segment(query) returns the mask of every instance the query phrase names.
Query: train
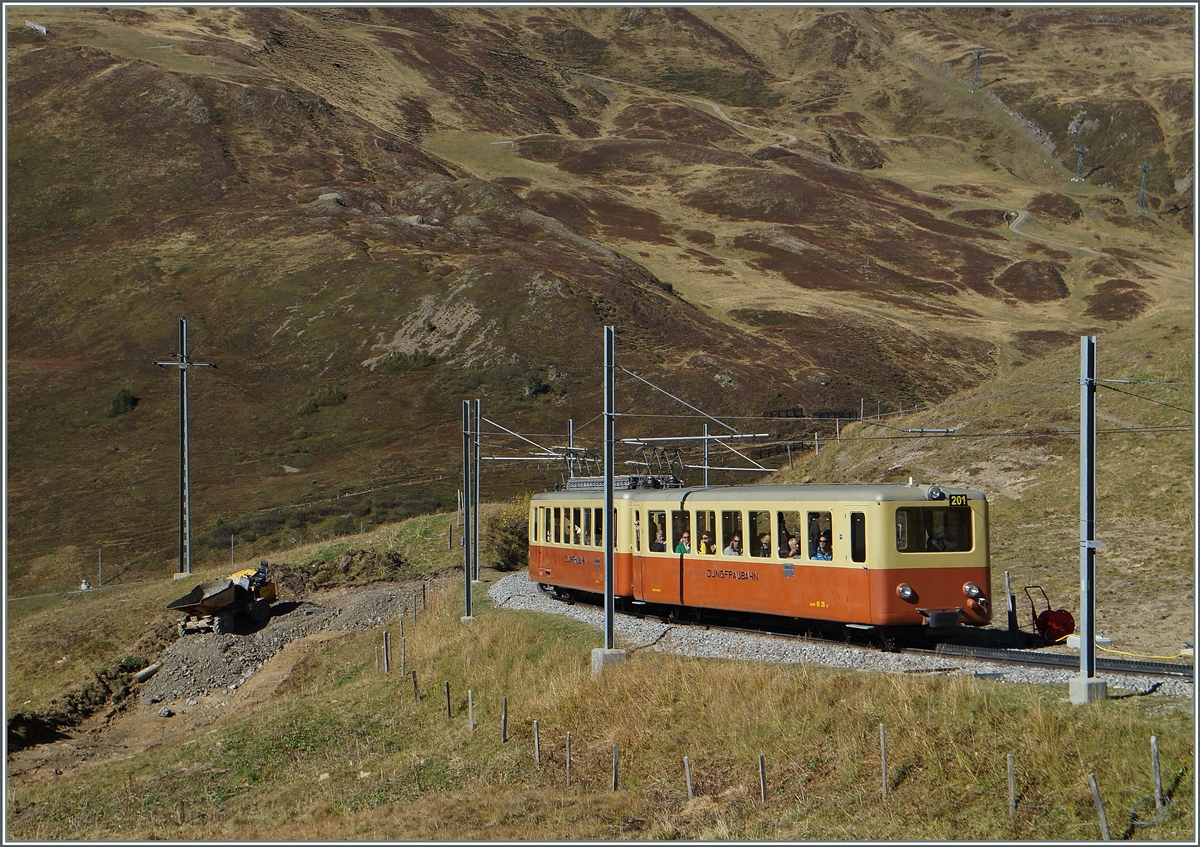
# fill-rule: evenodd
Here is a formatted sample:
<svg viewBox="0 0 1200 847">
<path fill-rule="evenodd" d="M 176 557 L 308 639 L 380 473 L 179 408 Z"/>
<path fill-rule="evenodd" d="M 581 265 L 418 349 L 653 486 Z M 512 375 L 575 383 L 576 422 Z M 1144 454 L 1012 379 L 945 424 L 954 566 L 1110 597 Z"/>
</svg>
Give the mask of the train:
<svg viewBox="0 0 1200 847">
<path fill-rule="evenodd" d="M 604 478 L 575 478 L 558 491 L 533 494 L 529 511 L 529 575 L 541 590 L 566 600 L 605 593 L 604 540 L 611 523 L 614 533 L 613 594 L 616 611 L 689 619 L 709 612 L 789 619 L 816 630 L 863 631 L 880 639 L 920 637 L 942 640 L 961 626 L 984 627 L 992 618 L 987 499 L 981 491 L 928 484 L 772 484 L 685 488 L 648 475 L 615 478 L 613 522 L 604 521 Z"/>
</svg>

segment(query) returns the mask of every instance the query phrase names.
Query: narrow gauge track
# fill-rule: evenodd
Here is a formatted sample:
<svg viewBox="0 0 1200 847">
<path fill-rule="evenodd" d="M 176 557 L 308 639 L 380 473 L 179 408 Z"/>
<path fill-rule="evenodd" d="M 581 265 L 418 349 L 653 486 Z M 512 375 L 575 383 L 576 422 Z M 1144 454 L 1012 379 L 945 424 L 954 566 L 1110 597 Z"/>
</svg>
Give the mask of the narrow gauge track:
<svg viewBox="0 0 1200 847">
<path fill-rule="evenodd" d="M 845 646 L 850 648 L 886 650 L 1002 664 L 1060 669 L 1079 667 L 1079 657 L 1060 653 L 1039 653 L 1029 649 L 991 647 L 944 642 L 931 648 L 902 643 L 872 644 L 865 631 L 851 630 L 837 637 L 815 635 L 809 627 L 821 622 L 806 622 L 763 615 L 741 615 L 742 621 L 732 622 L 716 620 L 717 613 L 711 613 L 705 617 L 700 609 L 693 610 L 696 619 L 688 620 L 676 616 L 671 609 L 639 604 L 622 610 L 620 614 L 640 618 L 656 618 L 672 626 L 695 627 L 726 632 L 759 635 L 816 644 Z M 1193 666 L 1189 664 L 1097 657 L 1096 670 L 1116 674 L 1178 678 L 1193 682 Z M 576 603 L 602 609 L 604 604 L 599 596 L 573 592 L 571 597 L 565 598 L 550 592 L 543 592 L 561 602 Z M 858 641 L 851 636 L 860 632 L 862 636 Z"/>
</svg>

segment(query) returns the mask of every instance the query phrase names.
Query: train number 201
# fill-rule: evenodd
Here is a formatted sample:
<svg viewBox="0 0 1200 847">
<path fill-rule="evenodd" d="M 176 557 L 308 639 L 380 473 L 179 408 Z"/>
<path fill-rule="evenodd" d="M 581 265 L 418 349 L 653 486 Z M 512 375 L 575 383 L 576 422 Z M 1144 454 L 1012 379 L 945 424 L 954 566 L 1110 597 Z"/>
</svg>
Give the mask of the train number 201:
<svg viewBox="0 0 1200 847">
<path fill-rule="evenodd" d="M 948 495 L 948 506 L 968 506 L 968 499 L 967 495 L 957 494 Z"/>
</svg>

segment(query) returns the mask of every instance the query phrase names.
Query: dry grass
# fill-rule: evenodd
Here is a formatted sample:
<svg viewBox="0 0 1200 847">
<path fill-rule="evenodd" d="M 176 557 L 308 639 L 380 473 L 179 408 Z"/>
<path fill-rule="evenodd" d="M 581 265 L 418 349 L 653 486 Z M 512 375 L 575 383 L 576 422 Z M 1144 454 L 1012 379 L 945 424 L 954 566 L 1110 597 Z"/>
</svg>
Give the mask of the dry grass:
<svg viewBox="0 0 1200 847">
<path fill-rule="evenodd" d="M 1166 710 L 1147 697 L 1073 708 L 1055 687 L 1003 685 L 975 678 L 876 676 L 805 667 L 691 660 L 641 650 L 598 679 L 589 672 L 589 649 L 599 644 L 597 632 L 561 618 L 486 608 L 481 586 L 474 621 L 461 623 L 462 600 L 456 591 L 437 595 L 416 627 L 406 626 L 409 670 L 417 670 L 422 702 L 414 703 L 410 679 L 378 675 L 370 661 L 377 631 L 325 644 L 271 703 L 250 716 L 229 714 L 199 738 L 165 738 L 162 747 L 136 759 L 67 775 L 51 786 L 26 788 L 10 796 L 9 828 L 16 838 L 488 840 L 643 839 L 1095 839 L 1098 829 L 1085 776 L 1096 774 L 1115 830 L 1124 826 L 1124 813 L 1150 791 L 1149 735 L 1157 735 L 1173 804 L 1162 824 L 1139 835 L 1164 840 L 1186 837 L 1191 825 L 1192 718 L 1187 710 Z M 1005 754 L 1015 753 L 1021 798 L 1016 819 L 1008 816 Z M 881 801 L 879 724 L 887 726 L 889 798 Z M 766 755 L 768 802 L 759 800 L 758 755 Z M 688 802 L 681 761 L 689 756 L 696 799 Z M 620 748 L 620 789 L 611 791 L 613 744 Z M 565 733 L 572 737 L 571 788 L 566 786 Z M 508 697 L 508 741 L 500 741 L 501 706 Z M 533 721 L 538 720 L 542 763 L 533 760 Z M 467 727 L 467 689 L 473 691 L 475 732 Z M 450 682 L 453 718 L 445 717 L 444 684 Z"/>
</svg>

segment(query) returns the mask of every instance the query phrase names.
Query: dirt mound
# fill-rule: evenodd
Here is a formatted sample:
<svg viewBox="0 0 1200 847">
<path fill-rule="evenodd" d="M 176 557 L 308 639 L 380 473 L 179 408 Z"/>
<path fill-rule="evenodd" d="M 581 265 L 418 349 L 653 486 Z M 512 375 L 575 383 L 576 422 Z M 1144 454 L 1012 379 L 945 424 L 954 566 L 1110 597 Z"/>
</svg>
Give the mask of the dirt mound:
<svg viewBox="0 0 1200 847">
<path fill-rule="evenodd" d="M 140 694 L 141 704 L 167 703 L 222 694 L 236 690 L 290 642 L 319 632 L 331 630 L 362 630 L 381 625 L 411 611 L 413 600 L 421 597 L 396 585 L 323 598 L 324 604 L 308 601 L 276 603 L 271 617 L 261 629 L 244 634 L 198 634 L 180 638 L 166 650 L 161 659 L 162 668 L 147 681 Z M 342 565 L 347 566 L 363 558 L 348 555 Z"/>
<path fill-rule="evenodd" d="M 340 586 L 363 585 L 386 581 L 391 582 L 418 577 L 418 573 L 403 555 L 397 552 L 382 553 L 369 550 L 357 550 L 344 553 L 327 562 L 319 559 L 300 566 L 282 565 L 271 565 L 271 573 L 276 585 L 278 599 L 282 601 L 299 601 L 305 599 L 311 592 Z"/>
</svg>

